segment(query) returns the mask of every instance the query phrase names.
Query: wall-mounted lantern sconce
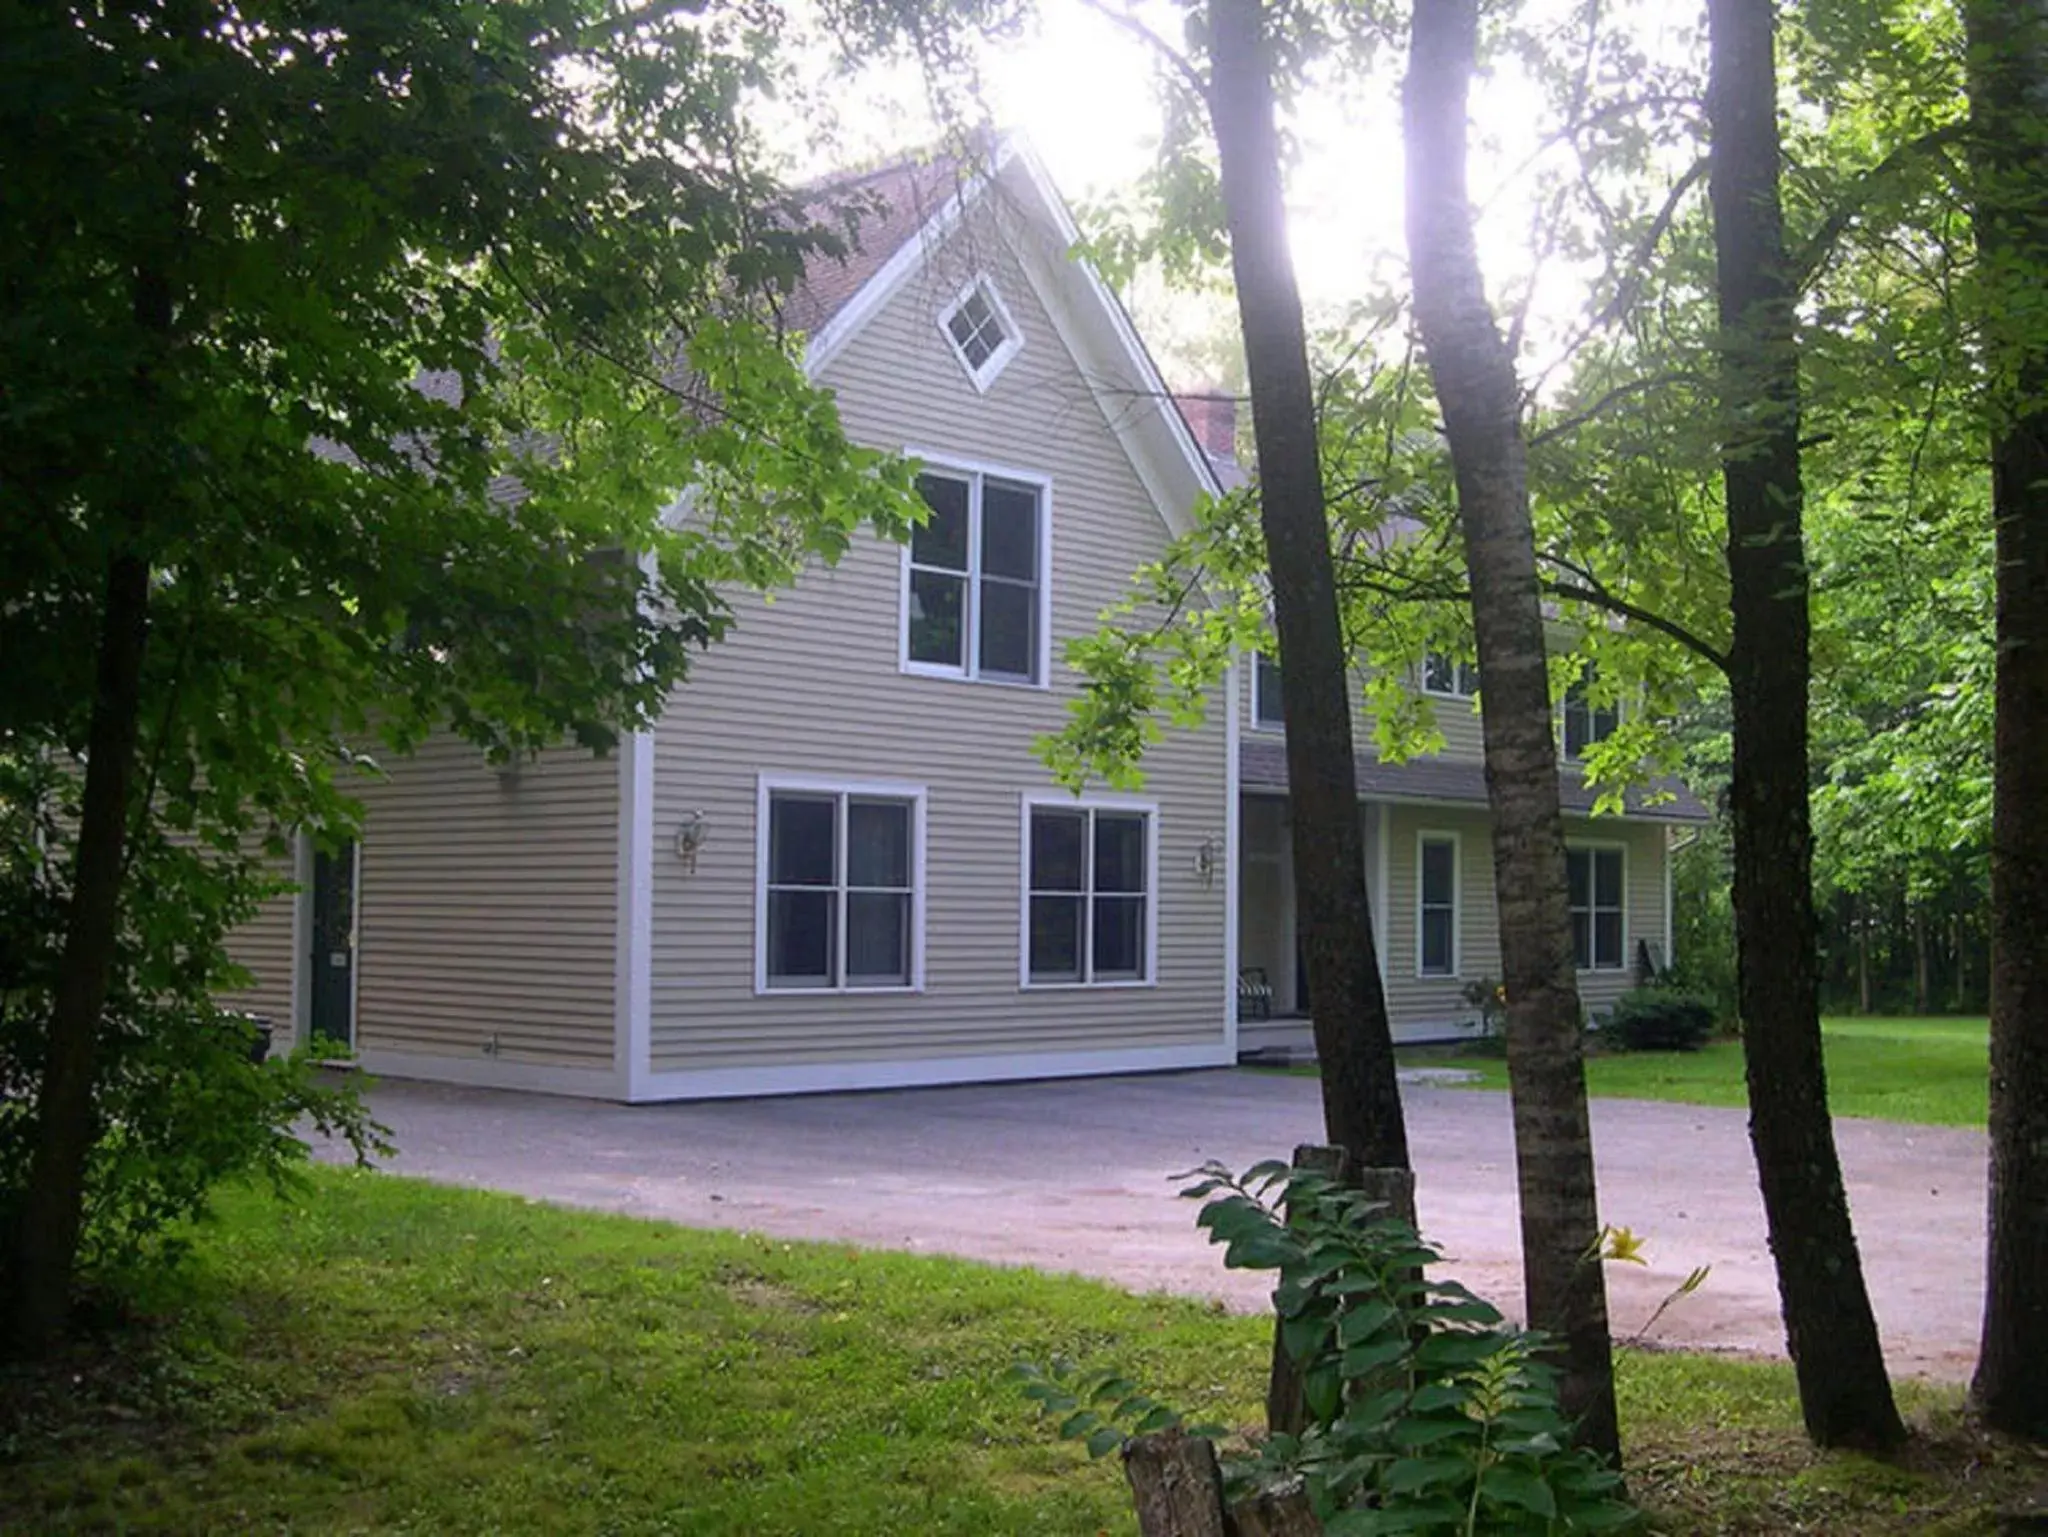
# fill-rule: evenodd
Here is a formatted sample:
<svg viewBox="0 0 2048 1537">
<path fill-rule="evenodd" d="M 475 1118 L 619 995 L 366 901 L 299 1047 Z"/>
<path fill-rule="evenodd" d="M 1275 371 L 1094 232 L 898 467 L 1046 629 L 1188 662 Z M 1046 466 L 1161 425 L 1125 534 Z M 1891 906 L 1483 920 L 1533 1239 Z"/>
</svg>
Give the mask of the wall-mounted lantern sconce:
<svg viewBox="0 0 2048 1537">
<path fill-rule="evenodd" d="M 1219 841 L 1213 837 L 1207 837 L 1199 844 L 1194 857 L 1194 870 L 1205 889 L 1212 887 L 1222 861 Z"/>
<path fill-rule="evenodd" d="M 675 852 L 684 865 L 687 873 L 695 874 L 698 856 L 708 834 L 708 819 L 703 811 L 694 810 L 684 814 L 677 827 L 674 837 Z"/>
</svg>

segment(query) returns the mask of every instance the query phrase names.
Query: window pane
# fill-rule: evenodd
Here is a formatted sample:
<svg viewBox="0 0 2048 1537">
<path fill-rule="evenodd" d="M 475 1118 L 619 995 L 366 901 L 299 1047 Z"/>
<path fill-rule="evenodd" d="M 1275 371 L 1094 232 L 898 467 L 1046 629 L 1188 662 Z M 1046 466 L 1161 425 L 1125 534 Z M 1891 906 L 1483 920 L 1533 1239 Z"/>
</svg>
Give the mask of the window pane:
<svg viewBox="0 0 2048 1537">
<path fill-rule="evenodd" d="M 1589 969 L 1593 964 L 1592 941 L 1592 929 L 1590 916 L 1585 910 L 1573 910 L 1571 917 L 1575 965 L 1581 969 Z"/>
<path fill-rule="evenodd" d="M 1460 661 L 1457 670 L 1457 692 L 1468 697 L 1477 694 L 1480 690 L 1480 677 L 1478 665 Z"/>
<path fill-rule="evenodd" d="M 1570 906 L 1578 910 L 1591 906 L 1590 889 L 1590 856 L 1586 850 L 1567 850 L 1567 869 Z"/>
<path fill-rule="evenodd" d="M 861 800 L 848 801 L 847 884 L 851 887 L 907 888 L 910 884 L 910 806 L 901 802 Z"/>
<path fill-rule="evenodd" d="M 1096 892 L 1144 892 L 1146 864 L 1145 852 L 1146 818 L 1142 815 L 1097 812 L 1095 818 L 1094 859 Z"/>
<path fill-rule="evenodd" d="M 1587 714 L 1583 703 L 1568 700 L 1564 710 L 1564 749 L 1566 757 L 1575 758 L 1582 756 L 1589 743 Z"/>
<path fill-rule="evenodd" d="M 1622 874 L 1623 856 L 1619 850 L 1605 850 L 1595 853 L 1597 884 L 1596 904 L 1601 907 L 1619 909 L 1622 904 Z"/>
<path fill-rule="evenodd" d="M 832 986 L 834 981 L 832 964 L 836 924 L 836 893 L 829 890 L 771 891 L 768 895 L 767 979 L 774 986 Z"/>
<path fill-rule="evenodd" d="M 1448 908 L 1434 908 L 1423 911 L 1421 922 L 1421 969 L 1425 974 L 1448 975 L 1453 971 L 1452 956 L 1453 914 Z"/>
<path fill-rule="evenodd" d="M 1037 681 L 1037 590 L 1033 587 L 992 580 L 982 584 L 979 655 L 979 668 L 982 673 Z"/>
<path fill-rule="evenodd" d="M 852 892 L 847 896 L 847 980 L 856 985 L 906 984 L 910 983 L 909 946 L 911 897 L 907 894 Z"/>
<path fill-rule="evenodd" d="M 1081 897 L 1051 897 L 1033 896 L 1030 903 L 1029 972 L 1034 981 L 1079 981 L 1081 972 L 1081 917 L 1085 899 Z"/>
<path fill-rule="evenodd" d="M 1446 840 L 1425 840 L 1421 849 L 1421 866 L 1422 900 L 1424 904 L 1434 906 L 1450 906 L 1455 900 L 1454 844 Z"/>
<path fill-rule="evenodd" d="M 1453 663 L 1443 653 L 1431 652 L 1426 655 L 1423 677 L 1425 689 L 1436 692 L 1449 693 L 1454 690 L 1455 673 Z"/>
<path fill-rule="evenodd" d="M 1594 964 L 1599 967 L 1618 968 L 1622 963 L 1622 916 L 1619 911 L 1602 909 L 1594 915 L 1593 924 L 1595 944 Z"/>
<path fill-rule="evenodd" d="M 1085 813 L 1034 809 L 1031 814 L 1030 888 L 1035 891 L 1083 891 L 1083 848 L 1086 819 Z"/>
<path fill-rule="evenodd" d="M 1093 940 L 1093 980 L 1119 980 L 1142 979 L 1144 975 L 1144 945 L 1145 901 L 1143 897 L 1098 897 L 1094 905 Z"/>
<path fill-rule="evenodd" d="M 1256 659 L 1256 676 L 1254 709 L 1256 722 L 1262 725 L 1281 726 L 1284 721 L 1281 672 L 1279 664 L 1260 654 Z"/>
<path fill-rule="evenodd" d="M 773 794 L 770 807 L 770 862 L 769 881 L 771 885 L 831 885 L 834 881 L 834 844 L 837 801 L 833 798 Z"/>
<path fill-rule="evenodd" d="M 918 476 L 917 487 L 932 512 L 925 523 L 914 531 L 912 539 L 912 558 L 914 563 L 965 572 L 968 565 L 968 521 L 969 487 L 967 481 L 932 474 Z"/>
<path fill-rule="evenodd" d="M 910 603 L 908 653 L 912 661 L 962 667 L 966 664 L 963 644 L 966 580 L 962 577 L 913 569 L 910 576 Z"/>
<path fill-rule="evenodd" d="M 983 483 L 982 568 L 988 574 L 1029 582 L 1036 581 L 1039 549 L 1039 497 L 1036 487 L 992 479 Z"/>
</svg>

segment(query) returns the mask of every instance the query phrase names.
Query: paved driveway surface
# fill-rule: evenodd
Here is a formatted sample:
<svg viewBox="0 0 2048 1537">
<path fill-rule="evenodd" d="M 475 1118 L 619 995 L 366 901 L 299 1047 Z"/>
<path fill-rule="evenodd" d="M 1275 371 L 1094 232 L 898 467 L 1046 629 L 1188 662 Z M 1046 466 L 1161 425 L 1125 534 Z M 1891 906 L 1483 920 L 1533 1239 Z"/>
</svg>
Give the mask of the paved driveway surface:
<svg viewBox="0 0 2048 1537">
<path fill-rule="evenodd" d="M 1267 1287 L 1257 1276 L 1225 1272 L 1167 1177 L 1211 1157 L 1239 1167 L 1320 1138 L 1319 1085 L 1311 1079 L 1242 1070 L 1139 1077 L 634 1107 L 387 1080 L 371 1095 L 378 1115 L 395 1131 L 397 1172 L 670 1221 L 1026 1264 L 1259 1307 Z M 1705 1290 L 1673 1306 L 1655 1336 L 1673 1343 L 1758 1353 L 1782 1351 L 1782 1335 L 1742 1112 L 1646 1102 L 1596 1101 L 1593 1112 L 1604 1218 L 1646 1238 L 1650 1266 L 1608 1266 L 1616 1332 L 1634 1332 L 1693 1265 L 1714 1266 Z M 1986 1148 L 1982 1132 L 1844 1120 L 1837 1127 L 1867 1271 L 1894 1369 L 1958 1379 L 1968 1373 L 1980 1311 Z M 1407 1085 L 1404 1092 L 1424 1230 L 1454 1257 L 1457 1278 L 1508 1306 L 1520 1296 L 1510 1125 L 1505 1095 Z"/>
</svg>

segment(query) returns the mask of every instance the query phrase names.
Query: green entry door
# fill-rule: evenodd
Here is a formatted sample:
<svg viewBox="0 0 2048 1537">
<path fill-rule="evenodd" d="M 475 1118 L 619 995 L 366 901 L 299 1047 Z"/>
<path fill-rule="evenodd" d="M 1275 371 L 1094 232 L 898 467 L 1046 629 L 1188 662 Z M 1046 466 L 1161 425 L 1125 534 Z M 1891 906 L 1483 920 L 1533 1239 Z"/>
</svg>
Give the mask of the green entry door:
<svg viewBox="0 0 2048 1537">
<path fill-rule="evenodd" d="M 312 890 L 310 1022 L 312 1037 L 351 1048 L 353 1041 L 353 986 L 355 959 L 355 845 L 346 843 L 332 853 L 315 850 Z"/>
</svg>

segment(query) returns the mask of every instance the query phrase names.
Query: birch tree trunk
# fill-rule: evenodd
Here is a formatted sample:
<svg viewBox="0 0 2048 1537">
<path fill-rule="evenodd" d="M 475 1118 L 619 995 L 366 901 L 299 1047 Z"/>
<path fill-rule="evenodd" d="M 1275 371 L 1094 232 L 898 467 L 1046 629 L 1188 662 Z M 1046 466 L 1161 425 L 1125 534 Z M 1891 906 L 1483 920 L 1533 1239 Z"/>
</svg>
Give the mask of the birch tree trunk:
<svg viewBox="0 0 2048 1537">
<path fill-rule="evenodd" d="M 1710 190 L 1716 250 L 1721 356 L 1722 453 L 1733 620 L 1729 675 L 1733 714 L 1731 809 L 1739 990 L 1754 1152 L 1806 1429 L 1820 1445 L 1888 1446 L 1903 1439 L 1858 1255 L 1828 1107 L 1818 1007 L 1818 925 L 1813 901 L 1808 752 L 1809 614 L 1801 522 L 1800 403 L 1794 304 L 1780 211 L 1773 0 L 1710 0 Z"/>
<path fill-rule="evenodd" d="M 1467 193 L 1467 98 L 1477 45 L 1477 0 L 1415 0 L 1410 66 L 1404 94 L 1409 244 L 1416 313 L 1449 440 L 1468 565 L 1480 669 L 1485 771 L 1492 816 L 1495 883 L 1507 1004 L 1506 1037 L 1515 1135 L 1527 1309 L 1531 1324 L 1559 1336 L 1564 1350 L 1563 1400 L 1587 1445 L 1619 1455 L 1604 1277 L 1594 1252 L 1601 1232 L 1582 1058 L 1583 1013 L 1576 985 L 1546 646 L 1527 490 L 1520 389 L 1511 355 L 1485 296 Z"/>
<path fill-rule="evenodd" d="M 2048 1099 L 2048 315 L 2041 298 L 2048 285 L 2048 0 L 1966 0 L 1976 237 L 1983 277 L 1990 375 L 2008 385 L 1991 403 L 1993 495 L 1997 573 L 1994 793 L 1991 863 L 1991 1020 L 1989 1253 L 1981 1350 L 1971 1390 L 1988 1422 L 2006 1431 L 2048 1440 Z"/>
<path fill-rule="evenodd" d="M 1339 620 L 1304 322 L 1286 231 L 1268 40 L 1260 0 L 1210 0 L 1211 70 L 1209 106 L 1218 149 L 1252 407 L 1261 510 L 1280 653 L 1296 898 L 1309 986 L 1328 1140 L 1365 1168 L 1408 1168 L 1409 1156 L 1366 886 L 1345 649 Z"/>
</svg>

